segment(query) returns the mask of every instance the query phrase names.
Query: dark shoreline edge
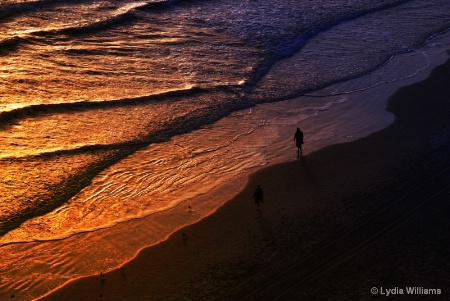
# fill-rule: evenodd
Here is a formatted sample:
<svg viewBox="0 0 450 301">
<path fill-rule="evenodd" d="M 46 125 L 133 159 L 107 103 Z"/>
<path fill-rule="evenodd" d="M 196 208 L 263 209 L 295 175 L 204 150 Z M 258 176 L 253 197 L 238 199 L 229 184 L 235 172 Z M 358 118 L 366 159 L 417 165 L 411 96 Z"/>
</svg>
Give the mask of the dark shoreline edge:
<svg viewBox="0 0 450 301">
<path fill-rule="evenodd" d="M 352 142 L 330 146 L 313 153 L 300 160 L 267 167 L 250 176 L 246 188 L 212 215 L 175 233 L 166 241 L 143 250 L 132 260 L 124 265 L 124 270 L 118 269 L 105 274 L 106 282 L 101 285 L 98 275 L 77 279 L 54 291 L 41 300 L 77 300 L 82 296 L 98 297 L 100 293 L 114 300 L 126 300 L 125 295 L 134 296 L 133 300 L 142 300 L 137 296 L 147 296 L 145 300 L 163 299 L 172 297 L 182 299 L 208 299 L 219 300 L 222 296 L 233 300 L 243 295 L 250 299 L 261 293 L 260 286 L 271 280 L 262 274 L 279 275 L 280 269 L 284 270 L 293 260 L 288 257 L 298 253 L 298 259 L 304 250 L 313 250 L 320 241 L 329 239 L 335 226 L 340 227 L 356 216 L 363 216 L 381 203 L 409 191 L 431 175 L 450 166 L 449 145 L 448 140 L 439 146 L 430 146 L 430 142 L 441 131 L 449 130 L 450 122 L 450 60 L 433 70 L 429 78 L 421 82 L 399 89 L 389 100 L 388 110 L 396 115 L 393 125 L 366 137 Z M 311 297 L 328 301 L 332 292 L 343 294 L 346 290 L 345 298 L 371 299 L 370 290 L 364 291 L 353 282 L 367 280 L 348 271 L 342 287 L 318 292 L 316 286 L 296 292 L 298 298 Z M 283 208 L 276 208 L 267 201 L 263 218 L 252 218 L 254 208 L 249 199 L 257 182 L 267 190 L 266 198 L 272 202 L 284 200 Z M 395 284 L 395 280 L 412 277 L 414 281 L 410 285 L 421 286 L 413 272 L 415 262 L 410 271 L 394 271 L 389 275 L 372 275 L 374 286 L 384 283 Z M 298 211 L 288 206 L 294 200 L 313 200 L 326 209 L 315 210 L 309 217 L 297 216 Z M 448 239 L 431 245 L 437 250 L 428 250 L 432 254 L 442 254 L 450 245 Z M 275 296 L 281 295 L 282 279 L 276 279 L 269 292 Z M 338 270 L 352 271 L 351 263 L 347 259 L 337 264 Z M 226 273 L 222 272 L 226 264 L 232 270 L 240 267 L 239 273 L 230 271 L 221 284 L 218 279 Z M 256 225 L 263 230 L 263 241 L 253 233 L 247 233 Z M 126 270 L 127 281 L 108 283 L 108 279 L 118 278 Z M 449 212 L 448 203 L 439 202 L 435 211 Z M 448 296 L 450 288 L 449 280 L 442 279 L 441 287 Z M 437 266 L 435 261 L 433 273 L 440 276 L 447 266 Z M 366 270 L 387 272 L 384 267 L 377 267 L 371 262 Z M 319 275 L 320 283 L 330 284 L 329 275 Z M 188 240 L 186 244 L 181 244 L 181 233 L 187 233 Z M 189 263 L 202 266 L 195 271 L 189 271 Z M 422 274 L 426 284 L 437 278 Z M 231 251 L 225 258 L 220 249 L 229 247 Z M 134 275 L 133 270 L 150 270 L 145 274 Z M 393 262 L 389 253 L 383 254 L 387 262 Z M 239 251 L 231 247 L 233 243 L 241 244 Z M 296 279 L 296 271 L 291 271 L 290 277 Z M 212 280 L 206 276 L 205 271 L 213 274 Z M 376 252 L 371 249 L 366 250 L 370 254 Z M 395 242 L 391 242 L 393 247 L 398 247 Z M 152 280 L 149 276 L 160 277 Z M 273 181 L 280 177 L 283 181 Z M 435 216 L 429 216 L 431 222 Z M 440 229 L 434 229 L 438 234 Z M 312 238 L 307 235 L 317 235 Z"/>
</svg>

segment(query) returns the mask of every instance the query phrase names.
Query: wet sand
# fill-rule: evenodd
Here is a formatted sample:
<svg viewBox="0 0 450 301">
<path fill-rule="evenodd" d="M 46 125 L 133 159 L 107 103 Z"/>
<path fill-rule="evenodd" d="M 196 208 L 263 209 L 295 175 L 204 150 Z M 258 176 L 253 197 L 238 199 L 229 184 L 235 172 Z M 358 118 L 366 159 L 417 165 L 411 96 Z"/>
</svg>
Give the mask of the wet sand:
<svg viewBox="0 0 450 301">
<path fill-rule="evenodd" d="M 387 293 L 396 294 L 396 300 L 445 300 L 450 298 L 450 281 L 447 276 L 450 269 L 450 240 L 448 236 L 450 207 L 450 119 L 450 60 L 434 70 L 427 80 L 398 90 L 389 100 L 388 110 L 397 117 L 392 125 L 367 137 L 351 142 L 330 146 L 291 162 L 270 166 L 251 175 L 246 186 L 239 194 L 210 216 L 171 235 L 166 241 L 143 250 L 132 260 L 117 270 L 75 280 L 39 300 L 349 300 L 385 299 Z M 261 210 L 257 211 L 252 199 L 253 192 L 257 184 L 262 186 L 265 195 Z M 410 287 L 414 289 L 415 295 L 407 295 Z"/>
</svg>

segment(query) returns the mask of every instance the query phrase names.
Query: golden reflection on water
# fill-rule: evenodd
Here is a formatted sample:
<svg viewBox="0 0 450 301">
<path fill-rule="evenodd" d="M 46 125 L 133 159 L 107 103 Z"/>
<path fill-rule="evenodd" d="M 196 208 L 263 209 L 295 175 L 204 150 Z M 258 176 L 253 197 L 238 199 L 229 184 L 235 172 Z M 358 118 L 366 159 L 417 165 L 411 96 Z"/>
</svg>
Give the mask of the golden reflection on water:
<svg viewBox="0 0 450 301">
<path fill-rule="evenodd" d="M 1 241 L 15 240 L 48 239 L 67 236 L 76 233 L 110 226 L 126 220 L 143 217 L 151 213 L 165 210 L 181 202 L 196 198 L 213 190 L 228 181 L 232 182 L 234 176 L 254 167 L 266 164 L 265 156 L 257 150 L 265 144 L 251 135 L 255 130 L 264 131 L 259 120 L 253 120 L 246 129 L 238 126 L 229 126 L 222 128 L 220 121 L 216 130 L 207 127 L 179 137 L 172 141 L 152 145 L 124 159 L 103 171 L 86 187 L 62 206 L 50 213 L 27 221 L 17 230 L 13 231 L 2 237 Z M 74 161 L 68 162 L 54 162 L 56 166 L 71 166 L 70 174 L 67 170 L 62 170 L 51 175 L 57 181 L 62 175 L 75 174 L 86 167 L 74 165 L 99 159 L 77 156 L 71 156 Z M 268 131 L 264 136 L 268 139 L 274 139 Z M 43 184 L 50 184 L 52 178 L 48 178 Z M 238 117 L 233 122 L 240 122 Z M 36 162 L 35 168 L 41 162 Z M 44 170 L 49 170 L 48 165 Z"/>
</svg>

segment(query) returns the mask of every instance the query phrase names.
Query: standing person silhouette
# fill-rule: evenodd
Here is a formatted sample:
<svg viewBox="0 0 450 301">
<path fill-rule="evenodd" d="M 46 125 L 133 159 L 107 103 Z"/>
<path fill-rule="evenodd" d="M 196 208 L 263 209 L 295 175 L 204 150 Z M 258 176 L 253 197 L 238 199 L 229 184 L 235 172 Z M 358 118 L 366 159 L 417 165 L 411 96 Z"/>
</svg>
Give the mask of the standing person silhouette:
<svg viewBox="0 0 450 301">
<path fill-rule="evenodd" d="M 304 140 L 304 135 L 300 128 L 297 128 L 297 129 L 294 136 L 294 140 L 296 143 L 297 149 L 297 153 L 298 155 L 302 155 L 302 144 L 304 143 L 303 138 Z"/>
</svg>

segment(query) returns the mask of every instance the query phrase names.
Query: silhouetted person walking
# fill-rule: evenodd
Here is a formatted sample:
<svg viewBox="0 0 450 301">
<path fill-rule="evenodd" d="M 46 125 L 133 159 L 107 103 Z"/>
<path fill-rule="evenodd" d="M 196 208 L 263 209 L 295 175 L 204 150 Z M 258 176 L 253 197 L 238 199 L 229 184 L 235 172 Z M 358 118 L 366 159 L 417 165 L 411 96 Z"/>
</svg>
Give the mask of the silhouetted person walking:
<svg viewBox="0 0 450 301">
<path fill-rule="evenodd" d="M 298 155 L 302 155 L 302 144 L 304 143 L 303 138 L 304 140 L 304 135 L 300 128 L 297 128 L 297 129 L 294 136 L 294 140 L 296 143 L 297 149 L 297 153 Z"/>
<path fill-rule="evenodd" d="M 253 195 L 254 200 L 257 207 L 257 209 L 255 210 L 259 211 L 260 203 L 263 203 L 263 191 L 260 185 L 258 185 Z"/>
</svg>

